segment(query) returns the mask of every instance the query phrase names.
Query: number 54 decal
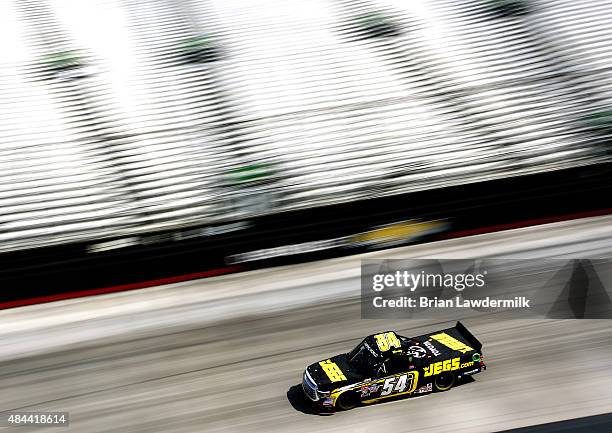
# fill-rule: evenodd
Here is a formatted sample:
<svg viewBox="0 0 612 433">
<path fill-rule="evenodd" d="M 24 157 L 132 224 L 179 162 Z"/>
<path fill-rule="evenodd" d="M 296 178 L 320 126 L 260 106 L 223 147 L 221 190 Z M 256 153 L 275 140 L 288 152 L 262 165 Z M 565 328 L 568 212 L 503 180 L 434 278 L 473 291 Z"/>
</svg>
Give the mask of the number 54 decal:
<svg viewBox="0 0 612 433">
<path fill-rule="evenodd" d="M 381 397 L 391 395 L 412 393 L 416 389 L 418 380 L 418 371 L 406 373 L 398 376 L 385 379 L 382 389 L 381 393 Z"/>
</svg>

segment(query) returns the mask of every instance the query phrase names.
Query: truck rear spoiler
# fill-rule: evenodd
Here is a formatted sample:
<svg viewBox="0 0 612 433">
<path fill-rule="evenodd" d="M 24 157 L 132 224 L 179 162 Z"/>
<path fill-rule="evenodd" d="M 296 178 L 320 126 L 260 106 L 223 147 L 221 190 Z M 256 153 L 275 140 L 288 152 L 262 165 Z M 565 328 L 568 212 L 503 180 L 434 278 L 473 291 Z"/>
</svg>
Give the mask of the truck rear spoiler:
<svg viewBox="0 0 612 433">
<path fill-rule="evenodd" d="M 455 327 L 458 331 L 467 341 L 474 349 L 480 351 L 482 348 L 482 344 L 479 340 L 475 338 L 471 332 L 459 321 L 458 320 Z"/>
</svg>

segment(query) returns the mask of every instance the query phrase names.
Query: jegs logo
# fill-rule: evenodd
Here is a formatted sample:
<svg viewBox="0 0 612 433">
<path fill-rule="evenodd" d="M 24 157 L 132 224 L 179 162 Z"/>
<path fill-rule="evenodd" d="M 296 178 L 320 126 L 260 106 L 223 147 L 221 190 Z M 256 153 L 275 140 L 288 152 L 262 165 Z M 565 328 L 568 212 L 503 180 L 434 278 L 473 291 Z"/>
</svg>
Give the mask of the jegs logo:
<svg viewBox="0 0 612 433">
<path fill-rule="evenodd" d="M 440 351 L 436 349 L 434 345 L 429 341 L 425 341 L 424 344 L 431 353 L 435 356 L 439 356 L 441 353 Z"/>
<path fill-rule="evenodd" d="M 461 364 L 459 357 L 448 360 L 440 361 L 432 364 L 424 368 L 424 376 L 427 377 L 434 375 L 437 375 L 443 372 L 452 371 L 467 367 L 474 365 L 473 361 Z"/>
<path fill-rule="evenodd" d="M 331 382 L 343 381 L 347 379 L 337 364 L 328 359 L 324 361 L 319 362 L 319 364 L 322 368 L 328 377 Z"/>
</svg>

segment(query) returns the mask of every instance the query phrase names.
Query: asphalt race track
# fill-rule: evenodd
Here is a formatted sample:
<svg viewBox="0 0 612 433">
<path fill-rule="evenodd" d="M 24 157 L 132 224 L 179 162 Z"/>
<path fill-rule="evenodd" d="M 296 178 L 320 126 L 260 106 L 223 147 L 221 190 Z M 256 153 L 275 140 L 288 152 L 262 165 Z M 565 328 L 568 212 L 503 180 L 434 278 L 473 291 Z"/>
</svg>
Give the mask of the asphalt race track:
<svg viewBox="0 0 612 433">
<path fill-rule="evenodd" d="M 70 411 L 70 428 L 9 428 L 4 431 L 95 432 L 288 432 L 490 432 L 612 412 L 612 322 L 605 320 L 525 320 L 467 319 L 466 326 L 483 341 L 488 370 L 470 382 L 444 393 L 378 404 L 328 416 L 311 414 L 297 387 L 305 365 L 351 348 L 366 334 L 392 328 L 405 335 L 434 330 L 451 324 L 409 320 L 361 320 L 359 306 L 359 259 L 352 257 L 177 284 L 170 286 L 0 311 L 0 410 Z M 612 257 L 612 217 L 601 217 L 373 253 L 372 257 L 461 257 L 492 256 L 515 257 Z"/>
<path fill-rule="evenodd" d="M 503 433 L 570 433 L 574 432 L 597 433 L 609 433 L 612 429 L 612 414 L 603 414 L 594 416 L 543 424 L 516 429 L 507 430 Z"/>
</svg>

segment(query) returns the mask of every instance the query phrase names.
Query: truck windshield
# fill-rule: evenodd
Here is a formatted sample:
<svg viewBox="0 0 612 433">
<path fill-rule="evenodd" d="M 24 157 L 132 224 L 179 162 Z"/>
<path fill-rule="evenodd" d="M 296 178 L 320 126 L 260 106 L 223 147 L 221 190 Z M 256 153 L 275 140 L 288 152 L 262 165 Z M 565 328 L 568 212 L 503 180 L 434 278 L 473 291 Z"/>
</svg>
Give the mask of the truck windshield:
<svg viewBox="0 0 612 433">
<path fill-rule="evenodd" d="M 376 372 L 376 370 L 381 361 L 380 357 L 365 340 L 350 352 L 348 356 L 348 361 L 352 368 L 364 375 L 370 375 Z"/>
</svg>

